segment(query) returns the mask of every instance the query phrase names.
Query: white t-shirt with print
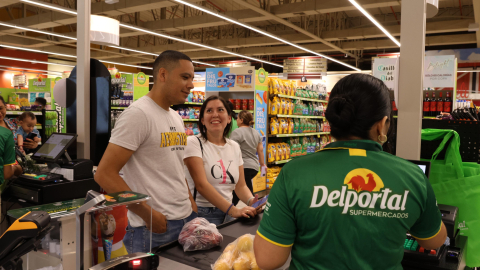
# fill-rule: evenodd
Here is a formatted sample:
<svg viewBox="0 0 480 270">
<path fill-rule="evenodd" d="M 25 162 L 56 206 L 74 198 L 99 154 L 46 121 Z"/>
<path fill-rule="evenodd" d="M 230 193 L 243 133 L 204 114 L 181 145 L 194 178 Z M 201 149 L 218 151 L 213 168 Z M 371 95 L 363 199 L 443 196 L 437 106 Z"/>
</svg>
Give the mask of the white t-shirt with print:
<svg viewBox="0 0 480 270">
<path fill-rule="evenodd" d="M 232 202 L 233 197 L 232 192 L 239 180 L 239 167 L 243 165 L 242 154 L 239 145 L 234 141 L 226 138 L 226 144 L 223 146 L 219 146 L 206 141 L 202 138 L 200 138 L 203 148 L 203 157 L 199 141 L 196 136 L 190 136 L 187 140 L 187 146 L 185 149 L 184 158 L 193 157 L 198 157 L 202 158 L 206 175 L 208 181 L 227 201 Z M 203 207 L 215 207 L 197 191 L 196 200 L 197 205 Z M 185 173 L 192 196 L 194 193 L 194 189 L 195 185 L 186 165 L 185 168 Z"/>
<path fill-rule="evenodd" d="M 192 209 L 183 167 L 183 156 L 187 141 L 183 121 L 179 115 L 171 108 L 167 111 L 162 108 L 149 97 L 144 96 L 128 107 L 120 116 L 113 131 L 109 142 L 133 151 L 135 151 L 123 168 L 124 179 L 126 183 L 133 191 L 148 195 L 152 198 L 149 203 L 155 210 L 165 215 L 168 220 L 177 220 L 185 218 L 192 214 Z M 131 227 L 137 227 L 145 225 L 144 221 L 133 212 L 128 211 L 128 217 Z"/>
</svg>

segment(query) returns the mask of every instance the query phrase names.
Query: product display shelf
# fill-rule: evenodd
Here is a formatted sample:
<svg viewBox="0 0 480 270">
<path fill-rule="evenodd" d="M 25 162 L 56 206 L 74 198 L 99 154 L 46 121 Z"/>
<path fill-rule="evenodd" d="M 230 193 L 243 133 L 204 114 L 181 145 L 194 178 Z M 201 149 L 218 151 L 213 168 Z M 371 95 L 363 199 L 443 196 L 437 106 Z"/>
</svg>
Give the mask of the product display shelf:
<svg viewBox="0 0 480 270">
<path fill-rule="evenodd" d="M 6 114 L 9 115 L 20 115 L 24 113 L 26 111 L 7 111 Z M 28 111 L 31 112 L 35 115 L 42 115 L 42 112 L 40 111 Z"/>
<path fill-rule="evenodd" d="M 286 95 L 280 94 L 275 95 L 282 98 L 299 99 L 297 100 L 311 101 L 315 102 L 328 103 L 328 101 L 324 100 L 315 99 L 299 97 Z"/>
<path fill-rule="evenodd" d="M 111 107 L 112 110 L 124 110 L 128 108 L 129 107 Z"/>
<path fill-rule="evenodd" d="M 304 136 L 327 135 L 331 133 L 329 132 L 315 132 L 313 133 L 305 133 L 287 134 L 283 134 L 269 135 L 269 137 L 300 137 Z"/>
<path fill-rule="evenodd" d="M 279 164 L 283 164 L 288 162 L 292 160 L 293 159 L 285 159 L 287 160 L 276 161 L 268 164 L 274 164 L 278 165 Z"/>
<path fill-rule="evenodd" d="M 233 110 L 233 112 L 238 113 L 239 113 L 244 110 Z M 248 112 L 253 113 L 254 113 L 254 110 L 247 110 Z"/>
<path fill-rule="evenodd" d="M 195 121 L 199 121 L 199 119 L 183 119 L 184 122 Z"/>
<path fill-rule="evenodd" d="M 288 115 L 279 114 L 275 115 L 269 115 L 270 117 L 287 118 L 302 118 L 319 119 L 325 119 L 325 117 L 321 116 L 317 116 L 301 115 Z"/>
<path fill-rule="evenodd" d="M 434 117 L 425 116 L 421 118 L 425 119 L 436 119 L 436 117 L 435 117 Z M 394 117 L 393 115 L 393 118 L 397 118 L 399 117 L 395 115 Z"/>
<path fill-rule="evenodd" d="M 192 102 L 185 102 L 184 105 L 200 105 L 200 106 L 204 103 Z M 183 104 L 178 104 L 181 105 Z"/>
</svg>

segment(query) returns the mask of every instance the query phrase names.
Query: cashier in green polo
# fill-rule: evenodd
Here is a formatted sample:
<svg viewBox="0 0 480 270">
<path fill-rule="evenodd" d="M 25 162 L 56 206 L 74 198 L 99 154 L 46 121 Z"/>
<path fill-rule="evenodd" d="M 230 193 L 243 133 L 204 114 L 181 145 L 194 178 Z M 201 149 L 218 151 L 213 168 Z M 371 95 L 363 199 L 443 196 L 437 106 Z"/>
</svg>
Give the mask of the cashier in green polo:
<svg viewBox="0 0 480 270">
<path fill-rule="evenodd" d="M 416 238 L 419 244 L 426 249 L 435 249 L 445 243 L 446 233 L 431 185 L 419 167 L 403 159 L 382 151 L 382 144 L 386 142 L 390 123 L 391 107 L 389 91 L 382 81 L 366 74 L 354 74 L 341 79 L 332 90 L 326 116 L 331 126 L 331 134 L 337 141 L 330 144 L 323 150 L 311 155 L 297 158 L 284 166 L 274 184 L 267 202 L 264 215 L 255 237 L 254 250 L 258 266 L 262 269 L 274 269 L 283 265 L 291 252 L 290 269 L 402 269 L 403 248 L 407 231 Z"/>
</svg>

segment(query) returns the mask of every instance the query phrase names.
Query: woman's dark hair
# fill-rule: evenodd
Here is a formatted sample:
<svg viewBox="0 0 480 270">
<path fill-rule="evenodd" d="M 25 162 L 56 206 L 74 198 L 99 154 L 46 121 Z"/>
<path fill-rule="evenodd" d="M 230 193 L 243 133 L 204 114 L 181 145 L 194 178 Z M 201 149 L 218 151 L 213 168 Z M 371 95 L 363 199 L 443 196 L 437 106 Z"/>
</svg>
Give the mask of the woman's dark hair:
<svg viewBox="0 0 480 270">
<path fill-rule="evenodd" d="M 204 118 L 204 114 L 207 106 L 210 101 L 216 100 L 220 100 L 223 104 L 226 110 L 228 115 L 231 116 L 232 112 L 232 111 L 228 105 L 227 101 L 221 97 L 217 96 L 211 96 L 205 100 L 200 110 L 199 120 L 198 125 L 200 133 L 205 140 L 208 140 L 207 135 L 207 130 L 205 125 L 203 125 L 202 120 Z M 232 122 L 228 123 L 224 130 L 223 135 L 224 138 L 226 138 L 232 126 Z"/>
<path fill-rule="evenodd" d="M 244 110 L 240 112 L 238 117 L 241 119 L 242 119 L 243 124 L 246 125 L 250 126 L 254 124 L 252 112 L 251 114 L 249 111 Z"/>
<path fill-rule="evenodd" d="M 31 118 L 29 119 L 34 120 L 36 118 L 34 114 L 32 112 L 28 112 L 28 111 L 23 113 L 19 116 L 18 120 L 19 118 L 19 121 L 23 121 L 28 118 Z"/>
<path fill-rule="evenodd" d="M 0 101 L 2 101 L 4 106 L 6 106 L 6 103 L 3 97 L 3 96 L 0 95 Z"/>
<path fill-rule="evenodd" d="M 229 100 L 227 100 L 227 103 L 230 109 L 231 113 L 231 117 L 234 119 L 236 119 L 236 116 L 234 111 L 234 107 L 233 103 Z"/>
<path fill-rule="evenodd" d="M 327 109 L 325 115 L 330 124 L 332 136 L 338 139 L 346 139 L 352 136 L 359 137 L 363 139 L 370 140 L 369 133 L 372 126 L 386 116 L 390 119 L 392 108 L 391 109 L 390 94 L 388 88 L 382 81 L 372 76 L 364 74 L 353 74 L 343 78 L 337 82 L 331 92 Z"/>
</svg>

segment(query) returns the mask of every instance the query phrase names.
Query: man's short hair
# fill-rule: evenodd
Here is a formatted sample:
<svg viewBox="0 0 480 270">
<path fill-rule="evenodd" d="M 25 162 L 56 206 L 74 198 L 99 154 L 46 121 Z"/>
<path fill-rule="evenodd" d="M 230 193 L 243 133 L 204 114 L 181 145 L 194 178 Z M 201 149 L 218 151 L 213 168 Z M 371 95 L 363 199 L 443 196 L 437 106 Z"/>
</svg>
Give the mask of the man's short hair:
<svg viewBox="0 0 480 270">
<path fill-rule="evenodd" d="M 180 60 L 186 60 L 192 62 L 192 60 L 186 55 L 180 52 L 171 50 L 167 50 L 167 51 L 162 52 L 156 59 L 153 66 L 153 75 L 155 79 L 160 69 L 160 68 L 164 68 L 170 71 L 175 68 L 178 64 Z"/>
<path fill-rule="evenodd" d="M 47 103 L 46 99 L 41 97 L 37 97 L 35 101 L 36 102 L 37 102 L 44 107 L 45 107 Z"/>
</svg>

